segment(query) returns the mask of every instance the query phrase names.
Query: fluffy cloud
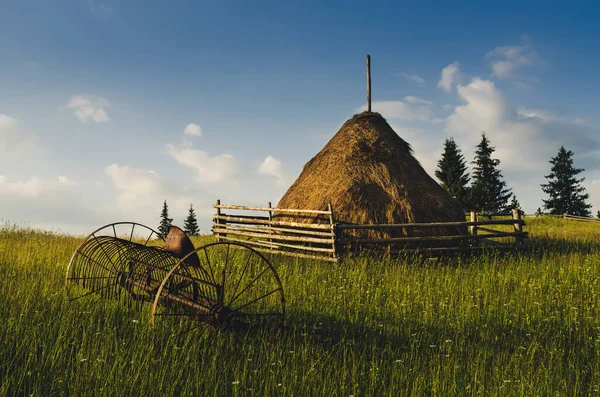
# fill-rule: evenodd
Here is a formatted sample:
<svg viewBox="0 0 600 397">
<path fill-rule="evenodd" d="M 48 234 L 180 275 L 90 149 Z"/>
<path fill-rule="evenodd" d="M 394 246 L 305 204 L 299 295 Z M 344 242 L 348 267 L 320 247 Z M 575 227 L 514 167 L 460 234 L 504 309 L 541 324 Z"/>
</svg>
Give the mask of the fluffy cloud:
<svg viewBox="0 0 600 397">
<path fill-rule="evenodd" d="M 573 120 L 554 116 L 550 112 L 538 109 L 513 108 L 492 81 L 475 78 L 466 86 L 458 86 L 457 93 L 465 103 L 455 108 L 454 112 L 447 120 L 446 126 L 447 132 L 470 151 L 479 141 L 483 130 L 497 149 L 496 155 L 502 162 L 501 168 L 513 174 L 513 178 L 523 179 L 533 175 L 543 175 L 548 169 L 548 160 L 555 155 L 561 145 L 566 146 L 582 157 L 595 153 L 599 147 L 599 143 L 592 129 L 577 119 Z"/>
<path fill-rule="evenodd" d="M 416 83 L 414 84 L 420 85 L 424 84 L 426 80 L 424 78 L 417 74 L 413 73 L 414 74 L 404 73 L 399 73 L 399 75 L 405 78 L 410 81 Z"/>
<path fill-rule="evenodd" d="M 24 132 L 19 126 L 17 120 L 4 114 L 0 114 L 0 152 L 20 152 L 35 148 L 36 146 L 34 138 L 31 134 Z"/>
<path fill-rule="evenodd" d="M 431 106 L 433 105 L 433 102 L 426 100 L 413 96 L 407 96 L 402 99 L 405 101 L 405 102 L 413 104 L 417 104 Z"/>
<path fill-rule="evenodd" d="M 34 176 L 25 181 L 9 182 L 7 177 L 3 175 L 0 175 L 0 194 L 9 196 L 27 198 L 53 195 L 60 191 L 66 191 L 77 184 L 66 176 L 60 176 L 55 180 L 45 180 Z"/>
<path fill-rule="evenodd" d="M 132 219 L 151 226 L 157 224 L 159 215 L 163 200 L 167 200 L 170 217 L 174 218 L 174 223 L 181 226 L 190 204 L 193 203 L 198 219 L 202 218 L 204 226 L 208 226 L 207 220 L 212 214 L 212 209 L 204 200 L 198 192 L 184 189 L 167 181 L 156 172 L 152 170 L 133 168 L 116 164 L 111 164 L 105 168 L 105 172 L 109 177 L 113 185 L 117 190 L 116 206 L 111 205 L 103 208 L 104 213 L 120 219 Z"/>
<path fill-rule="evenodd" d="M 285 186 L 284 172 L 283 167 L 281 161 L 271 156 L 267 156 L 264 160 L 259 167 L 259 174 L 271 176 L 275 178 L 276 182 L 279 186 Z"/>
<path fill-rule="evenodd" d="M 193 123 L 191 123 L 186 126 L 184 130 L 184 134 L 188 136 L 200 136 L 202 135 L 202 131 L 201 127 L 197 124 Z"/>
<path fill-rule="evenodd" d="M 459 64 L 458 62 L 455 62 L 443 68 L 441 74 L 441 78 L 438 83 L 438 87 L 445 91 L 449 93 L 452 89 L 453 85 L 457 83 L 460 77 Z"/>
<path fill-rule="evenodd" d="M 386 118 L 391 119 L 409 121 L 433 121 L 437 119 L 431 108 L 433 104 L 432 102 L 412 96 L 408 96 L 399 101 L 376 101 L 372 103 L 372 110 L 381 114 Z M 358 112 L 364 111 L 366 108 L 364 106 L 355 110 Z"/>
<path fill-rule="evenodd" d="M 490 63 L 493 75 L 499 78 L 506 78 L 514 74 L 517 70 L 527 66 L 531 66 L 542 61 L 540 58 L 532 49 L 530 45 L 526 44 L 527 45 L 515 46 L 500 46 L 487 53 L 485 57 Z"/>
<path fill-rule="evenodd" d="M 73 96 L 69 102 L 65 107 L 68 109 L 73 109 L 75 115 L 80 121 L 85 122 L 91 120 L 99 123 L 109 121 L 110 119 L 105 109 L 109 106 L 108 101 L 102 98 L 92 98 L 81 96 Z"/>
<path fill-rule="evenodd" d="M 102 220 L 91 206 L 87 206 L 87 200 L 82 199 L 77 183 L 65 176 L 61 176 L 55 179 L 46 179 L 33 176 L 28 179 L 13 181 L 6 176 L 0 176 L 0 204 L 2 221 L 17 222 L 21 225 L 55 230 L 60 229 L 65 232 L 83 233 L 98 225 Z"/>
<path fill-rule="evenodd" d="M 207 184 L 229 180 L 235 177 L 236 171 L 236 161 L 234 155 L 226 154 L 212 156 L 205 152 L 191 148 L 187 146 L 179 147 L 172 145 L 167 145 L 167 153 L 176 160 L 178 164 L 195 170 L 197 174 L 196 181 L 201 184 Z"/>
</svg>

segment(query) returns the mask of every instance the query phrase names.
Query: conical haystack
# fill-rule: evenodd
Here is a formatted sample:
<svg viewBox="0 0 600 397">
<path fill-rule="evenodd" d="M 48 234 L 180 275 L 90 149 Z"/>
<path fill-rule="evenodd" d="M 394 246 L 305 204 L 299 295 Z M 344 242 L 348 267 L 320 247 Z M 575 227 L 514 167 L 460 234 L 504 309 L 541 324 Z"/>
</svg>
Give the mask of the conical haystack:
<svg viewBox="0 0 600 397">
<path fill-rule="evenodd" d="M 382 116 L 378 113 L 364 112 L 348 120 L 322 150 L 304 166 L 301 174 L 278 203 L 279 208 L 326 210 L 331 202 L 336 221 L 342 223 L 365 224 L 400 223 L 417 223 L 465 221 L 464 211 L 458 201 L 453 198 L 435 181 L 429 176 L 412 154 L 411 146 L 398 136 Z M 404 231 L 403 235 L 442 235 L 461 234 L 466 231 L 456 228 L 430 228 L 412 232 Z M 298 221 L 311 222 L 315 219 L 306 218 Z M 383 235 L 377 233 L 368 233 L 374 237 Z"/>
</svg>

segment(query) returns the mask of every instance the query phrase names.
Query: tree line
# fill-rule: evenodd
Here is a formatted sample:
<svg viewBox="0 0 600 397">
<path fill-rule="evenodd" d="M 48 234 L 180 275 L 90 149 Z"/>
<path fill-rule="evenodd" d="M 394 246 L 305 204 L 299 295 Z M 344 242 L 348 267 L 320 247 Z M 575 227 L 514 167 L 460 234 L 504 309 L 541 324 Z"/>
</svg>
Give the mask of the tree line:
<svg viewBox="0 0 600 397">
<path fill-rule="evenodd" d="M 492 156 L 495 150 L 483 131 L 480 143 L 476 147 L 474 159 L 470 163 L 474 166 L 469 176 L 466 160 L 452 137 L 446 139 L 442 156 L 438 162 L 435 174 L 444 189 L 451 195 L 459 201 L 465 210 L 474 211 L 484 214 L 504 213 L 515 209 L 523 212 L 515 195 L 505 182 L 499 167 L 500 161 Z M 543 199 L 543 207 L 552 214 L 568 214 L 589 217 L 591 213 L 591 204 L 587 203 L 589 195 L 581 184 L 585 178 L 577 176 L 585 169 L 575 168 L 573 160 L 573 152 L 561 146 L 557 155 L 550 159 L 550 173 L 544 176 L 548 182 L 541 185 L 542 191 L 548 195 L 548 199 Z M 542 213 L 541 207 L 537 212 Z"/>
<path fill-rule="evenodd" d="M 475 211 L 485 215 L 508 212 L 512 210 L 523 212 L 517 197 L 507 185 L 499 168 L 500 160 L 493 157 L 495 149 L 483 132 L 480 143 L 476 146 L 474 159 L 470 163 L 474 166 L 470 176 L 465 158 L 452 137 L 445 140 L 443 153 L 437 164 L 435 174 L 444 189 L 452 196 L 459 201 L 466 211 Z M 543 200 L 543 207 L 552 214 L 567 214 L 590 217 L 592 204 L 587 203 L 589 195 L 581 184 L 586 179 L 577 176 L 585 170 L 574 166 L 573 152 L 561 146 L 556 156 L 550 159 L 550 173 L 545 176 L 548 182 L 541 185 L 541 190 L 549 196 Z M 195 236 L 200 233 L 195 212 L 191 203 L 188 214 L 184 222 L 184 231 L 189 235 Z M 167 203 L 164 199 L 158 231 L 164 238 L 173 219 L 169 217 Z M 542 214 L 542 209 L 538 208 L 537 212 Z"/>
<path fill-rule="evenodd" d="M 188 214 L 188 215 L 184 222 L 184 229 L 185 233 L 191 236 L 195 236 L 199 235 L 200 230 L 199 229 L 195 212 L 191 203 Z M 160 217 L 160 223 L 158 227 L 158 231 L 160 235 L 164 238 L 167 234 L 170 226 L 172 224 L 173 218 L 169 218 L 168 207 L 167 202 L 168 201 L 164 200 L 162 209 Z"/>
</svg>

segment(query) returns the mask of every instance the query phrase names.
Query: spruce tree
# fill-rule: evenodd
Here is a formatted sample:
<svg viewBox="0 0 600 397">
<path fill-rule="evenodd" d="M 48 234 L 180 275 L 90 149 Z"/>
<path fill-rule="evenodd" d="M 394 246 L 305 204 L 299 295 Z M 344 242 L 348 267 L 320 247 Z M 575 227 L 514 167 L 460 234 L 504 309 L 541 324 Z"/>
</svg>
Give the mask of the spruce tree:
<svg viewBox="0 0 600 397">
<path fill-rule="evenodd" d="M 523 211 L 519 202 L 514 194 L 513 193 L 511 201 L 508 205 L 508 209 L 512 211 L 513 210 L 517 210 L 522 216 L 524 213 L 524 211 Z"/>
<path fill-rule="evenodd" d="M 506 188 L 506 183 L 503 179 L 501 172 L 498 168 L 500 161 L 492 158 L 495 148 L 490 145 L 490 142 L 482 131 L 482 137 L 481 141 L 476 147 L 476 154 L 472 164 L 474 164 L 472 175 L 472 183 L 469 192 L 469 201 L 473 209 L 489 215 L 494 213 L 505 212 L 508 208 L 508 201 L 512 194 L 511 189 Z"/>
<path fill-rule="evenodd" d="M 444 143 L 444 152 L 441 158 L 438 162 L 438 168 L 435 172 L 435 175 L 441 183 L 441 186 L 452 196 L 458 200 L 466 208 L 467 190 L 467 185 L 470 179 L 467 170 L 466 162 L 460 150 L 457 146 L 453 138 L 449 137 Z"/>
<path fill-rule="evenodd" d="M 158 231 L 161 235 L 164 239 L 165 238 L 168 232 L 169 227 L 174 219 L 168 217 L 168 208 L 166 200 L 164 200 L 163 207 L 161 213 L 161 217 L 160 224 L 158 227 Z"/>
<path fill-rule="evenodd" d="M 192 204 L 190 204 L 190 206 L 187 218 L 184 222 L 184 231 L 189 235 L 193 236 L 197 236 L 199 233 L 199 228 L 197 222 L 196 215 L 193 208 Z"/>
<path fill-rule="evenodd" d="M 549 210 L 553 214 L 567 214 L 587 217 L 591 216 L 591 204 L 586 203 L 589 195 L 581 184 L 586 178 L 577 178 L 577 175 L 584 171 L 584 169 L 575 168 L 573 164 L 573 152 L 561 146 L 557 155 L 550 160 L 552 166 L 550 174 L 545 176 L 549 183 L 541 184 L 542 190 L 550 197 L 546 200 L 543 200 L 545 208 Z"/>
<path fill-rule="evenodd" d="M 596 216 L 599 220 L 600 218 L 600 210 L 598 210 Z"/>
</svg>

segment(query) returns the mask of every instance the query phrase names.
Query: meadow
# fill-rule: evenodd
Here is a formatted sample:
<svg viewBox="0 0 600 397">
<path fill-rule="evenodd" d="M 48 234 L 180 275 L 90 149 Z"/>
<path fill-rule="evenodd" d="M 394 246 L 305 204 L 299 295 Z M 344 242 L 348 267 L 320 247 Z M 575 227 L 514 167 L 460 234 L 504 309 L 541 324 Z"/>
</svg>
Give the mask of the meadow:
<svg viewBox="0 0 600 397">
<path fill-rule="evenodd" d="M 148 311 L 138 312 L 117 302 L 85 300 L 66 302 L 63 277 L 69 259 L 82 238 L 29 230 L 7 225 L 0 229 L 0 395 L 66 396 L 74 395 L 299 396 L 418 396 L 423 395 L 570 396 L 600 393 L 600 224 L 549 218 L 526 218 L 529 235 L 526 252 L 508 254 L 490 253 L 477 256 L 435 260 L 414 257 L 395 259 L 360 256 L 336 264 L 278 257 L 272 259 L 282 279 L 287 301 L 286 331 L 278 336 L 270 328 L 249 334 L 202 329 L 172 336 L 152 332 L 148 324 Z M 201 237 L 195 244 L 210 241 L 211 237 Z"/>
</svg>

